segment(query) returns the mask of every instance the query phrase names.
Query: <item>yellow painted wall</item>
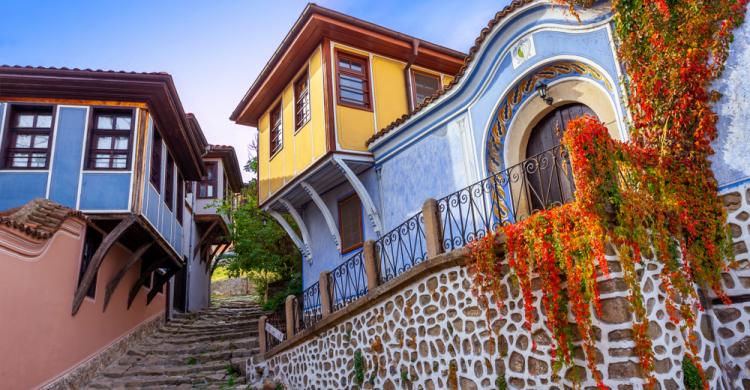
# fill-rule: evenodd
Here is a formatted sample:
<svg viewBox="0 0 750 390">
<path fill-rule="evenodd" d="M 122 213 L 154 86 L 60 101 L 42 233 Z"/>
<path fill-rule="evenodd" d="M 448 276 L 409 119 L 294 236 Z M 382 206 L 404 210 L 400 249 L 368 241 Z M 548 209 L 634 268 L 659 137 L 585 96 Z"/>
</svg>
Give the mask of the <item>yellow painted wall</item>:
<svg viewBox="0 0 750 390">
<path fill-rule="evenodd" d="M 375 94 L 375 101 L 377 124 L 378 129 L 385 127 L 399 117 L 406 113 L 408 109 L 407 94 L 405 85 L 404 71 L 406 64 L 386 58 L 378 56 L 373 56 L 372 63 L 373 74 L 374 78 L 373 83 Z M 373 134 L 370 134 L 364 141 Z"/>
<path fill-rule="evenodd" d="M 313 164 L 326 153 L 325 111 L 324 104 L 324 72 L 321 47 L 318 47 L 309 58 L 306 69 L 308 70 L 311 113 L 311 120 L 299 129 L 295 130 L 294 115 L 294 81 L 305 72 L 303 67 L 299 73 L 284 89 L 279 100 L 269 107 L 265 114 L 259 119 L 259 160 L 260 164 L 259 181 L 259 202 L 263 202 Z M 283 137 L 282 148 L 274 156 L 270 156 L 270 110 L 280 102 L 282 106 L 282 127 Z"/>
</svg>

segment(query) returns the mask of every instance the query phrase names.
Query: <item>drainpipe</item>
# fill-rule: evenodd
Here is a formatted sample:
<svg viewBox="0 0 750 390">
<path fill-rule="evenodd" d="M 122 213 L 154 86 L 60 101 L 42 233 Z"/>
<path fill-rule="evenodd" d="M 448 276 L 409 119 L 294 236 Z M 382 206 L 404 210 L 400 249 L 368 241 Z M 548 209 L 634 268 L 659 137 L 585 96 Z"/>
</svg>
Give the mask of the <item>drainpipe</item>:
<svg viewBox="0 0 750 390">
<path fill-rule="evenodd" d="M 412 39 L 412 52 L 404 69 L 404 74 L 406 90 L 408 108 L 408 112 L 414 111 L 416 105 L 413 99 L 412 88 L 413 90 L 413 81 L 411 75 L 411 68 L 418 55 L 420 41 L 417 39 Z"/>
</svg>

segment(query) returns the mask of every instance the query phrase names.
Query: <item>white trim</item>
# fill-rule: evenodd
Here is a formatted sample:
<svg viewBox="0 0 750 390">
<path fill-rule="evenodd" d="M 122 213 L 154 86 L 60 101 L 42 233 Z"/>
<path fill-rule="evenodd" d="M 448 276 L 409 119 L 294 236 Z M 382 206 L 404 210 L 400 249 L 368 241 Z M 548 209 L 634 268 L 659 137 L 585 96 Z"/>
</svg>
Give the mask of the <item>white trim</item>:
<svg viewBox="0 0 750 390">
<path fill-rule="evenodd" d="M 334 155 L 332 161 L 343 173 L 355 191 L 362 202 L 365 210 L 369 218 L 375 232 L 378 238 L 382 235 L 384 231 L 380 217 L 374 203 L 367 190 L 357 176 L 346 163 L 341 155 Z"/>
<path fill-rule="evenodd" d="M 47 179 L 45 193 L 45 198 L 49 200 L 49 195 L 50 191 L 52 174 L 54 162 L 55 153 L 58 139 L 57 139 L 60 117 L 61 105 L 57 105 L 55 108 L 55 121 L 54 126 L 52 129 L 51 136 L 48 140 L 48 146 L 50 149 L 48 169 L 47 169 L 49 173 Z"/>
<path fill-rule="evenodd" d="M 374 65 L 373 58 L 373 53 L 368 51 L 368 70 L 370 93 L 371 104 L 373 119 L 373 135 L 377 133 L 379 129 L 377 119 L 377 109 L 376 100 L 375 83 L 373 69 Z"/>
<path fill-rule="evenodd" d="M 90 213 L 94 214 L 101 213 L 130 213 L 130 209 L 81 209 L 83 210 L 78 210 L 78 211 L 86 213 Z"/>
<path fill-rule="evenodd" d="M 272 216 L 282 227 L 286 232 L 297 247 L 310 264 L 312 264 L 312 258 L 309 254 L 307 245 L 301 240 L 288 223 L 279 213 L 273 210 L 267 210 L 268 214 Z"/>
<path fill-rule="evenodd" d="M 337 83 L 336 62 L 335 51 L 336 42 L 329 40 L 330 44 L 329 45 L 331 63 L 326 65 L 330 67 L 332 77 L 330 81 L 332 100 L 331 104 L 333 105 L 332 109 L 333 117 L 333 129 L 336 150 L 341 150 L 343 149 L 339 143 L 338 134 L 338 127 L 337 114 L 338 104 Z"/>
<path fill-rule="evenodd" d="M 630 140 L 629 127 L 627 124 L 631 124 L 633 120 L 632 118 L 632 114 L 628 108 L 629 106 L 628 92 L 624 86 L 626 76 L 622 70 L 620 62 L 617 53 L 617 48 L 614 39 L 611 22 L 607 26 L 607 32 L 609 39 L 611 49 L 614 54 L 614 62 L 616 71 L 616 75 L 619 81 L 617 85 L 619 91 L 618 95 L 620 99 L 619 104 L 625 108 L 625 118 L 622 119 L 627 121 L 627 123 L 622 123 L 626 131 L 623 132 L 625 142 Z"/>
<path fill-rule="evenodd" d="M 133 207 L 133 198 L 132 200 L 134 189 L 134 174 L 136 163 L 136 154 L 138 143 L 138 126 L 140 118 L 141 112 L 141 108 L 133 108 L 135 111 L 135 119 L 133 123 L 132 130 L 133 136 L 130 141 L 130 145 L 128 145 L 132 147 L 132 153 L 130 161 L 130 177 L 128 201 L 128 208 L 133 211 L 135 211 Z"/>
<path fill-rule="evenodd" d="M 0 104 L 4 107 L 2 115 L 0 117 L 0 148 L 4 147 L 4 135 L 6 128 L 6 123 L 8 116 L 8 112 L 10 108 L 10 102 L 0 102 Z M 5 164 L 0 164 L 1 166 Z"/>
<path fill-rule="evenodd" d="M 303 248 L 300 248 L 302 253 L 308 261 L 308 263 L 312 264 L 312 251 L 310 246 L 311 240 L 309 232 L 303 219 L 298 212 L 290 202 L 282 198 L 277 201 L 284 206 L 295 221 L 299 228 L 301 232 L 302 236 Z"/>
<path fill-rule="evenodd" d="M 335 244 L 339 252 L 341 251 L 341 240 L 337 225 L 330 211 L 322 199 L 313 187 L 303 180 L 300 185 L 308 194 L 319 209 L 325 220 Z"/>
</svg>

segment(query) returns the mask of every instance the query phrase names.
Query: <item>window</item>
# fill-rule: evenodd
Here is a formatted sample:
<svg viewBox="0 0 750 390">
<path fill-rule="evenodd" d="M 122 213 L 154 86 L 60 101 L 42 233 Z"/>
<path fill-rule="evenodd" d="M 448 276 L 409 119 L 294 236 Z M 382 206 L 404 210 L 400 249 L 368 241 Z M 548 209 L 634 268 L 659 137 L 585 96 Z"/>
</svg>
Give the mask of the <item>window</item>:
<svg viewBox="0 0 750 390">
<path fill-rule="evenodd" d="M 51 146 L 51 138 L 53 118 L 53 107 L 12 106 L 8 131 L 5 139 L 4 156 L 4 167 L 22 169 L 48 169 Z"/>
<path fill-rule="evenodd" d="M 206 179 L 198 183 L 198 187 L 197 191 L 198 198 L 208 199 L 212 199 L 217 197 L 216 191 L 217 191 L 217 162 L 206 162 L 205 165 L 207 170 L 207 174 Z"/>
<path fill-rule="evenodd" d="M 363 241 L 362 218 L 362 212 L 361 203 L 356 194 L 352 195 L 339 201 L 338 205 L 339 217 L 339 227 L 342 244 L 342 254 L 358 248 L 362 246 Z"/>
<path fill-rule="evenodd" d="M 90 227 L 87 227 L 82 254 L 79 273 L 78 286 L 82 281 L 83 277 L 96 251 L 99 247 L 102 241 L 102 234 Z M 85 295 L 91 298 L 95 298 L 97 279 L 97 275 L 95 274 L 93 281 Z"/>
<path fill-rule="evenodd" d="M 272 156 L 282 148 L 283 144 L 283 140 L 282 117 L 281 105 L 279 103 L 275 108 L 271 110 L 270 115 L 270 155 Z"/>
<path fill-rule="evenodd" d="M 413 78 L 413 93 L 414 105 L 417 106 L 423 102 L 428 97 L 432 95 L 440 89 L 441 89 L 440 78 L 439 76 L 432 75 L 415 71 L 412 72 Z"/>
<path fill-rule="evenodd" d="M 367 59 L 338 52 L 337 55 L 337 95 L 339 104 L 359 108 L 370 109 L 370 92 Z"/>
<path fill-rule="evenodd" d="M 162 139 L 157 129 L 155 127 L 154 130 L 151 148 L 150 178 L 150 181 L 159 193 L 161 186 L 161 171 Z"/>
<path fill-rule="evenodd" d="M 151 272 L 148 276 L 143 282 L 143 286 L 149 289 L 153 286 L 152 285 L 153 272 Z M 146 274 L 149 268 L 148 264 L 143 258 L 141 261 L 140 270 L 140 274 L 142 275 Z"/>
<path fill-rule="evenodd" d="M 192 182 L 188 181 L 186 181 L 185 184 L 185 191 L 186 197 L 185 195 L 186 199 L 188 194 L 192 194 Z"/>
<path fill-rule="evenodd" d="M 306 71 L 294 84 L 295 102 L 295 130 L 297 130 L 304 126 L 311 118 L 308 75 Z"/>
<path fill-rule="evenodd" d="M 173 210 L 174 201 L 173 197 L 174 193 L 174 163 L 171 154 L 167 153 L 166 160 L 166 164 L 164 194 L 164 201 L 167 206 L 169 210 Z"/>
<path fill-rule="evenodd" d="M 185 184 L 182 175 L 178 173 L 177 176 L 177 184 L 176 189 L 177 187 L 176 208 L 177 206 L 176 213 L 176 219 L 181 225 L 183 221 L 184 203 L 184 194 Z"/>
<path fill-rule="evenodd" d="M 122 170 L 129 169 L 130 165 L 131 144 L 133 129 L 134 110 L 115 110 L 95 109 L 90 130 L 87 169 L 118 169 Z"/>
</svg>

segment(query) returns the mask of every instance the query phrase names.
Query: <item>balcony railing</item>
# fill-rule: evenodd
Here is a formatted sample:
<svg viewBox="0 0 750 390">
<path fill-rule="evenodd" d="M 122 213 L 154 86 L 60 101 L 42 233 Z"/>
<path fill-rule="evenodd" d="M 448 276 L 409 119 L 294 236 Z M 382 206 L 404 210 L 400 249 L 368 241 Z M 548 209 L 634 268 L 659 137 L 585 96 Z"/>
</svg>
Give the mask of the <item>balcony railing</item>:
<svg viewBox="0 0 750 390">
<path fill-rule="evenodd" d="M 322 308 L 321 303 L 319 282 L 318 281 L 303 291 L 302 296 L 302 305 L 296 304 L 298 310 L 294 310 L 296 314 L 298 311 L 299 317 L 293 322 L 301 329 L 306 329 L 311 327 L 322 318 Z"/>
<path fill-rule="evenodd" d="M 537 212 L 573 201 L 575 188 L 567 152 L 561 145 L 527 159 L 520 163 L 440 199 L 427 201 L 422 211 L 412 216 L 376 241 L 365 243 L 365 249 L 354 254 L 304 291 L 301 296 L 289 301 L 293 306 L 285 311 L 293 316 L 290 320 L 296 333 L 310 328 L 325 316 L 349 305 L 368 293 L 369 289 L 395 278 L 437 253 L 458 249 L 498 228 L 524 219 Z M 368 274 L 368 270 L 374 270 L 377 278 Z M 429 224 L 425 221 L 428 214 L 430 218 Z"/>
<path fill-rule="evenodd" d="M 377 255 L 380 260 L 379 267 L 379 280 L 381 284 L 390 280 L 426 259 L 427 255 L 425 239 L 424 224 L 424 217 L 421 211 L 383 236 L 375 242 L 375 250 Z"/>
<path fill-rule="evenodd" d="M 442 226 L 444 251 L 449 251 L 462 247 L 478 238 L 485 237 L 488 231 L 494 231 L 500 227 L 526 218 L 536 212 L 563 204 L 574 200 L 574 183 L 568 156 L 566 149 L 560 145 L 527 159 L 522 162 L 438 200 L 438 207 Z"/>
<path fill-rule="evenodd" d="M 366 274 L 364 268 L 363 251 L 361 250 L 328 273 L 328 282 L 329 292 L 331 299 L 331 310 L 335 311 L 346 306 L 351 302 L 366 294 L 368 290 Z"/>
<path fill-rule="evenodd" d="M 284 335 L 286 335 L 286 322 L 285 317 L 283 311 L 277 311 L 267 317 L 266 323 L 271 325 L 280 331 Z M 262 329 L 266 334 L 265 338 L 266 350 L 269 350 L 282 342 L 282 341 L 277 338 L 273 335 L 269 333 L 266 329 Z"/>
</svg>

